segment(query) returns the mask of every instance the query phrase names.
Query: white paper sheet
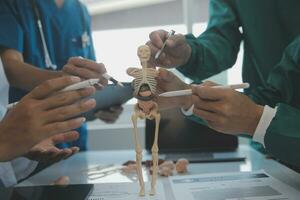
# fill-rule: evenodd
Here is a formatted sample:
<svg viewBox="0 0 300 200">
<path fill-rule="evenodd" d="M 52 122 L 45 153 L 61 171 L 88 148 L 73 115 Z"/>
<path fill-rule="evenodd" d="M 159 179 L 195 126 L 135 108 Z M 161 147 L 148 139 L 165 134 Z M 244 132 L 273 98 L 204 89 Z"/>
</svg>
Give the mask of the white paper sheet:
<svg viewBox="0 0 300 200">
<path fill-rule="evenodd" d="M 157 183 L 156 192 L 157 193 L 154 197 L 149 195 L 150 187 L 150 183 L 146 183 L 145 186 L 145 190 L 146 196 L 142 197 L 139 196 L 139 184 L 135 182 L 136 183 L 116 183 L 100 184 L 96 184 L 94 185 L 94 189 L 90 196 L 89 195 L 88 200 L 165 200 L 165 195 L 162 183 L 158 181 Z"/>
<path fill-rule="evenodd" d="M 221 173 L 198 175 L 179 176 L 170 178 L 170 183 L 176 200 L 300 200 L 300 192 L 293 188 L 268 175 L 265 171 L 261 170 L 262 171 L 248 172 L 226 173 Z"/>
</svg>

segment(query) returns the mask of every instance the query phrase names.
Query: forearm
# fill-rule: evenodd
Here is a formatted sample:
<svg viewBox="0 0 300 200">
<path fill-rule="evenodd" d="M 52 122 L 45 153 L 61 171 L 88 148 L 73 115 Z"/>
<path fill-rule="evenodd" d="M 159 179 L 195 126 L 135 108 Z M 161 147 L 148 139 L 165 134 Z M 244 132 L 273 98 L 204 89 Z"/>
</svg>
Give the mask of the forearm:
<svg viewBox="0 0 300 200">
<path fill-rule="evenodd" d="M 17 88 L 22 89 L 26 91 L 29 91 L 46 80 L 55 78 L 59 77 L 63 75 L 63 73 L 59 71 L 52 71 L 40 69 L 32 65 L 28 64 L 23 61 L 23 57 L 22 57 L 17 54 L 13 54 L 8 50 L 1 54 L 2 61 L 4 66 L 5 72 L 10 85 Z"/>
<path fill-rule="evenodd" d="M 2 122 L 0 122 L 0 162 L 6 162 L 11 160 L 18 156 L 17 155 L 16 151 L 17 152 L 19 153 L 19 150 L 16 146 L 13 140 L 15 140 L 18 138 L 14 138 L 12 141 L 12 138 L 8 137 L 10 133 L 10 131 L 8 130 L 6 125 Z"/>
<path fill-rule="evenodd" d="M 210 4 L 210 20 L 206 31 L 197 38 L 192 35 L 187 35 L 186 39 L 192 50 L 190 58 L 188 62 L 184 65 L 178 68 L 182 73 L 196 81 L 200 81 L 211 76 L 229 68 L 233 66 L 236 60 L 242 38 L 242 35 L 239 30 L 240 24 L 236 14 L 233 7 L 226 1 L 212 0 Z"/>
<path fill-rule="evenodd" d="M 274 68 L 271 72 L 268 77 L 267 84 L 265 87 L 261 87 L 253 89 L 251 94 L 251 98 L 256 102 L 262 105 L 269 105 L 273 107 L 279 102 L 287 104 L 300 109 L 300 95 L 298 87 L 300 84 L 300 77 L 299 79 L 300 71 L 300 53 L 299 49 L 300 41 L 300 35 L 286 48 L 280 61 Z"/>
</svg>

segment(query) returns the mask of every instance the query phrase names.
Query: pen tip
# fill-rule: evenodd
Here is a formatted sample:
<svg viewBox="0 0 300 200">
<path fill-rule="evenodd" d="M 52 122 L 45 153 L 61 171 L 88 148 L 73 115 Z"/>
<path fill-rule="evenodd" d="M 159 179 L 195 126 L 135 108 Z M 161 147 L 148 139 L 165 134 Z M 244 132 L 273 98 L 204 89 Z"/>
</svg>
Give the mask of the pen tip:
<svg viewBox="0 0 300 200">
<path fill-rule="evenodd" d="M 161 51 L 159 50 L 155 55 L 155 60 L 157 60 L 159 58 L 160 54 Z"/>
<path fill-rule="evenodd" d="M 117 82 L 118 85 L 122 87 L 124 87 L 124 86 L 121 82 Z"/>
</svg>

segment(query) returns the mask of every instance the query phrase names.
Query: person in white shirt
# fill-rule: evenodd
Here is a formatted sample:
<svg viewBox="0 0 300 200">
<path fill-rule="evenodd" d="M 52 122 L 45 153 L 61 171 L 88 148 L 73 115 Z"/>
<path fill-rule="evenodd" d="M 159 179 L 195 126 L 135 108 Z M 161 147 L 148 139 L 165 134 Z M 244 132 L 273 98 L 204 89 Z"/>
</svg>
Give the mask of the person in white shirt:
<svg viewBox="0 0 300 200">
<path fill-rule="evenodd" d="M 17 181 L 26 177 L 36 168 L 38 162 L 27 159 L 30 158 L 35 158 L 39 161 L 42 159 L 52 159 L 52 161 L 57 161 L 66 158 L 79 151 L 76 147 L 62 150 L 55 148 L 56 143 L 72 141 L 78 138 L 78 133 L 72 130 L 80 126 L 86 120 L 81 117 L 74 117 L 95 107 L 95 99 L 83 100 L 81 99 L 91 95 L 95 92 L 95 88 L 91 87 L 77 91 L 67 92 L 57 92 L 67 86 L 81 81 L 80 77 L 66 76 L 46 81 L 34 89 L 27 95 L 14 107 L 8 111 L 6 108 L 8 101 L 8 87 L 9 85 L 0 59 L 0 120 L 0 185 L 11 186 L 17 183 Z M 27 156 L 27 158 L 20 156 Z"/>
</svg>

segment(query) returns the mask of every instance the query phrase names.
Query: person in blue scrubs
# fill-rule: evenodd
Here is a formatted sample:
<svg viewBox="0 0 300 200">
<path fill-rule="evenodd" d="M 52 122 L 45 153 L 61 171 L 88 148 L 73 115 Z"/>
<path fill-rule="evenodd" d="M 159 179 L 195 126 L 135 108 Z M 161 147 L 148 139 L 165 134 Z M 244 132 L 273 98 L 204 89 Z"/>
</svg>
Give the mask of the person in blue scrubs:
<svg viewBox="0 0 300 200">
<path fill-rule="evenodd" d="M 1 0 L 0 17 L 0 46 L 1 46 L 3 62 L 10 60 L 12 65 L 21 67 L 27 65 L 43 69 L 52 70 L 61 70 L 71 57 L 76 57 L 80 56 L 91 60 L 95 60 L 95 56 L 90 27 L 91 20 L 86 7 L 77 0 Z M 86 124 L 77 130 L 80 134 L 80 138 L 75 142 L 71 144 L 65 144 L 61 147 L 77 146 L 82 150 L 87 150 L 87 129 Z M 10 88 L 10 102 L 15 102 L 25 95 L 28 91 L 21 90 L 16 88 Z M 42 27 L 39 28 L 37 21 L 41 21 Z M 19 77 L 34 79 L 39 77 Z M 46 56 L 45 49 L 48 52 Z"/>
</svg>

